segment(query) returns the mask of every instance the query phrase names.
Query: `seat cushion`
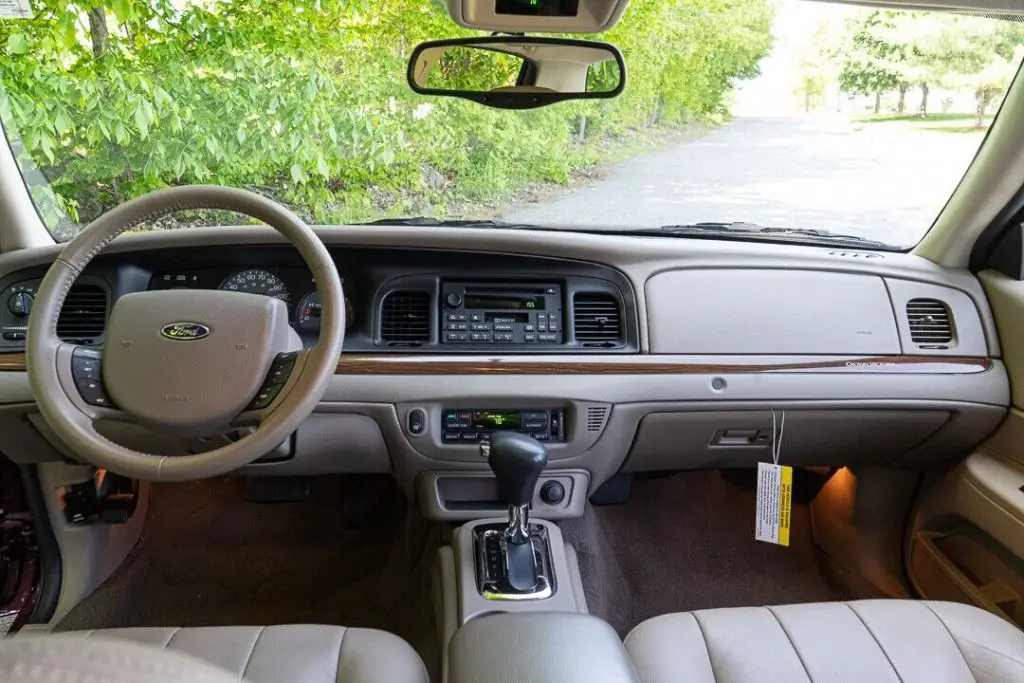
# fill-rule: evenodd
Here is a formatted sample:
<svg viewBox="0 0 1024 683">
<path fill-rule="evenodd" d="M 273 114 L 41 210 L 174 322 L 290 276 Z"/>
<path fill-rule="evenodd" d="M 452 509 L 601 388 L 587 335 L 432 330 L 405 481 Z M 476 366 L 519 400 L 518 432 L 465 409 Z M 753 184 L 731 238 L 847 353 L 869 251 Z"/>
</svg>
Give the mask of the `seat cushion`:
<svg viewBox="0 0 1024 683">
<path fill-rule="evenodd" d="M 871 600 L 842 603 L 818 603 L 768 607 L 716 609 L 666 615 L 643 622 L 630 633 L 625 643 L 642 683 L 787 683 L 828 681 L 834 683 L 1001 683 L 1024 680 L 1024 634 L 1013 625 L 985 611 L 959 603 L 901 600 Z"/>
<path fill-rule="evenodd" d="M 125 640 L 178 651 L 212 664 L 252 683 L 430 683 L 425 666 L 415 651 L 402 639 L 384 631 L 319 625 L 285 625 L 260 627 L 134 628 L 74 632 L 67 635 Z"/>
</svg>

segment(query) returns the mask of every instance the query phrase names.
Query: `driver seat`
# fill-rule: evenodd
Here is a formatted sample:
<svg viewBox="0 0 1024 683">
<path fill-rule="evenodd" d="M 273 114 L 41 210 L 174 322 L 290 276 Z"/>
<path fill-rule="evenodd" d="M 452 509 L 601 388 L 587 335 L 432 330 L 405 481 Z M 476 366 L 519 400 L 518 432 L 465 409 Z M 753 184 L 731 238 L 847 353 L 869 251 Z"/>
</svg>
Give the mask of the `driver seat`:
<svg viewBox="0 0 1024 683">
<path fill-rule="evenodd" d="M 429 677 L 423 662 L 411 646 L 397 636 L 380 630 L 322 625 L 282 625 L 179 628 L 130 628 L 72 632 L 58 635 L 32 637 L 44 644 L 54 641 L 73 641 L 80 639 L 129 642 L 184 654 L 223 670 L 227 680 L 243 680 L 253 683 L 429 683 Z M 0 640 L 0 673 L 4 672 L 3 646 Z"/>
</svg>

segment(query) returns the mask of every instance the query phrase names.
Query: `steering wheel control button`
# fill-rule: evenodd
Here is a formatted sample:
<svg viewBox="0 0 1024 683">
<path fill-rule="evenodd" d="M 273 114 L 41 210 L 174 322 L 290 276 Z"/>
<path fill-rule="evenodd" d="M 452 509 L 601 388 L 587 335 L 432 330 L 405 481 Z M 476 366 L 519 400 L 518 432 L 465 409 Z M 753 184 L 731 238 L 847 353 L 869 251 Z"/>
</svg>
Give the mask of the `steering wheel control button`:
<svg viewBox="0 0 1024 683">
<path fill-rule="evenodd" d="M 102 368 L 101 364 L 102 356 L 99 351 L 88 349 L 76 348 L 72 355 L 72 376 L 76 386 L 83 400 L 88 404 L 101 407 L 113 407 L 113 403 L 107 394 L 102 379 Z"/>
<path fill-rule="evenodd" d="M 290 375 L 299 352 L 290 352 L 277 355 L 272 363 L 265 380 L 256 396 L 248 406 L 246 410 L 258 410 L 266 408 L 274 401 Z"/>
<path fill-rule="evenodd" d="M 423 410 L 418 408 L 410 411 L 407 417 L 408 429 L 409 433 L 413 435 L 420 435 L 424 433 L 426 426 L 426 415 Z"/>
</svg>

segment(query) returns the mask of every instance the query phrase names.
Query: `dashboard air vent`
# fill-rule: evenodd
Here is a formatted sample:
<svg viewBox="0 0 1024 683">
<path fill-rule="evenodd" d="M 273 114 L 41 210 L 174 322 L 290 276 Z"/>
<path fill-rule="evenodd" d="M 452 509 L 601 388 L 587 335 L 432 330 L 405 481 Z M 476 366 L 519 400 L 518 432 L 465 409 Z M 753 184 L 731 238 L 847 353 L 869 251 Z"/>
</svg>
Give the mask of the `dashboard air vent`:
<svg viewBox="0 0 1024 683">
<path fill-rule="evenodd" d="M 430 295 L 423 291 L 396 291 L 388 294 L 382 303 L 380 329 L 381 339 L 387 343 L 399 345 L 414 345 L 430 341 Z"/>
<path fill-rule="evenodd" d="M 573 324 L 576 340 L 584 346 L 613 346 L 622 342 L 622 324 L 618 301 L 615 296 L 609 293 L 576 293 L 573 298 L 574 312 Z"/>
<path fill-rule="evenodd" d="M 598 432 L 602 431 L 608 412 L 608 406 L 591 406 L 587 408 L 586 419 L 586 431 L 591 432 Z"/>
<path fill-rule="evenodd" d="M 934 299 L 917 298 L 908 301 L 906 308 L 908 322 L 913 343 L 922 348 L 947 348 L 953 338 L 953 327 L 951 315 L 948 307 L 944 302 Z"/>
<path fill-rule="evenodd" d="M 105 290 L 97 285 L 84 284 L 72 286 L 65 300 L 57 322 L 57 333 L 60 339 L 69 343 L 88 344 L 96 343 L 102 336 L 106 325 L 107 309 L 107 295 Z"/>
</svg>

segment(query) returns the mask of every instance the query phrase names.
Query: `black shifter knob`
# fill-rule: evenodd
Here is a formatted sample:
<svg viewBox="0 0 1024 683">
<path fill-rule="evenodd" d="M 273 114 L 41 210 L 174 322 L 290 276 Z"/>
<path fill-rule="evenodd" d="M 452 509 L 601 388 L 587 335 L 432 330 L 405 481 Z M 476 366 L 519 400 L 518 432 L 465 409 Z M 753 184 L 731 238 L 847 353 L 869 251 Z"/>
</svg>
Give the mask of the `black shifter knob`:
<svg viewBox="0 0 1024 683">
<path fill-rule="evenodd" d="M 528 506 L 532 500 L 537 481 L 548 461 L 548 450 L 542 443 L 527 435 L 514 432 L 496 432 L 491 439 L 488 462 L 497 480 L 500 494 L 509 506 Z"/>
</svg>

